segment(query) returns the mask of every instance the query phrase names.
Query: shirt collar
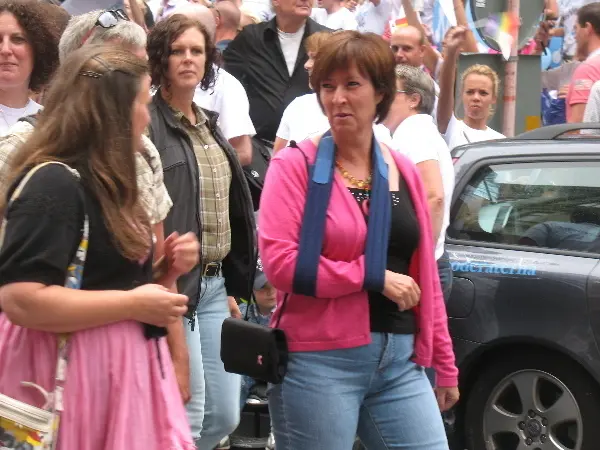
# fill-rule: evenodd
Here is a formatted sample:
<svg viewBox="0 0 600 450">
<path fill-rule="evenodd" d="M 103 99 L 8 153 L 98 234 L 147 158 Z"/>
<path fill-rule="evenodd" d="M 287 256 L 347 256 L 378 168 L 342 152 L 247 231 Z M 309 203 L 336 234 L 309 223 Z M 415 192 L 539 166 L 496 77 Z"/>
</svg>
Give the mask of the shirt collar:
<svg viewBox="0 0 600 450">
<path fill-rule="evenodd" d="M 196 125 L 192 125 L 188 118 L 184 114 L 184 113 L 174 108 L 169 105 L 169 107 L 172 111 L 175 118 L 182 123 L 187 126 L 197 126 L 204 125 L 208 119 L 202 110 L 194 103 L 192 103 L 192 107 L 196 117 Z"/>
<path fill-rule="evenodd" d="M 591 53 L 590 53 L 586 59 L 586 61 L 591 59 L 595 57 L 600 55 L 600 48 L 597 49 Z"/>
<path fill-rule="evenodd" d="M 271 20 L 267 22 L 264 32 L 265 34 L 270 33 L 276 36 L 278 35 L 278 31 L 276 17 L 275 15 Z M 307 18 L 307 19 L 304 25 L 304 36 L 308 36 L 314 32 L 314 24 L 317 24 L 311 18 Z"/>
</svg>

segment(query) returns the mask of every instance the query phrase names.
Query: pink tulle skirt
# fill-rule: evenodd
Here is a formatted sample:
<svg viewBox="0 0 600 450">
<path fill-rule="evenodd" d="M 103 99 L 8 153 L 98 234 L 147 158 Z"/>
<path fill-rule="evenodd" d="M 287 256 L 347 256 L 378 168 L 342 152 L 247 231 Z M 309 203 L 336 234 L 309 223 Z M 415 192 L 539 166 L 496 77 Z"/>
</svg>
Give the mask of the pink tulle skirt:
<svg viewBox="0 0 600 450">
<path fill-rule="evenodd" d="M 58 450 L 195 450 L 184 407 L 179 392 L 165 339 L 159 341 L 161 367 L 155 340 L 145 340 L 141 326 L 138 322 L 128 321 L 73 333 L 70 340 L 69 361 L 64 396 L 64 410 L 61 417 Z M 19 385 L 21 381 L 34 382 L 48 391 L 53 390 L 57 351 L 56 335 L 12 325 L 4 314 L 0 314 L 0 392 L 13 398 L 41 407 L 45 400 L 37 390 Z"/>
</svg>

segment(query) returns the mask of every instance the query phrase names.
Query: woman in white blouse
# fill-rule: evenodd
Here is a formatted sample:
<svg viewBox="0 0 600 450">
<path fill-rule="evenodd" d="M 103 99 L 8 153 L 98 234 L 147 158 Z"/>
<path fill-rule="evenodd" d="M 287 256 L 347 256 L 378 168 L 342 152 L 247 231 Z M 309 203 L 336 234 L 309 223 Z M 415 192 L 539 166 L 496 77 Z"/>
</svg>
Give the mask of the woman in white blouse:
<svg viewBox="0 0 600 450">
<path fill-rule="evenodd" d="M 396 69 L 396 96 L 384 123 L 374 127 L 376 137 L 385 144 L 403 154 L 415 164 L 421 176 L 427 195 L 434 236 L 436 240 L 435 256 L 445 301 L 448 301 L 452 285 L 452 272 L 449 260 L 444 248 L 446 230 L 449 223 L 449 211 L 455 180 L 454 169 L 449 150 L 431 115 L 435 101 L 435 91 L 433 79 L 421 69 L 406 65 L 398 65 Z"/>
<path fill-rule="evenodd" d="M 30 92 L 39 92 L 49 80 L 58 64 L 58 42 L 54 24 L 50 20 L 46 6 L 42 2 L 32 1 L 4 1 L 0 6 L 0 40 L 1 44 L 0 59 L 0 136 L 6 135 L 9 129 L 22 117 L 37 113 L 42 108 L 39 104 L 30 99 Z"/>
<path fill-rule="evenodd" d="M 311 93 L 295 98 L 284 111 L 280 125 L 276 133 L 276 139 L 274 144 L 273 151 L 275 153 L 285 147 L 289 141 L 293 141 L 300 142 L 306 139 L 322 134 L 330 128 L 329 122 L 322 109 L 318 101 L 316 93 Z M 332 34 L 328 32 L 317 32 L 308 37 L 305 41 L 305 47 L 308 55 L 308 59 L 304 66 L 310 77 L 315 57 L 319 49 L 326 40 Z"/>
<path fill-rule="evenodd" d="M 460 120 L 455 117 L 454 112 L 455 103 L 454 96 L 457 62 L 461 48 L 465 42 L 467 30 L 459 26 L 450 31 L 446 38 L 446 57 L 442 66 L 440 77 L 440 93 L 437 114 L 438 129 L 443 135 L 450 149 L 469 143 L 504 138 L 505 136 L 487 126 L 497 100 L 500 82 L 497 73 L 487 65 L 474 65 L 468 68 L 462 75 L 462 90 L 461 94 L 464 110 L 464 119 Z"/>
</svg>

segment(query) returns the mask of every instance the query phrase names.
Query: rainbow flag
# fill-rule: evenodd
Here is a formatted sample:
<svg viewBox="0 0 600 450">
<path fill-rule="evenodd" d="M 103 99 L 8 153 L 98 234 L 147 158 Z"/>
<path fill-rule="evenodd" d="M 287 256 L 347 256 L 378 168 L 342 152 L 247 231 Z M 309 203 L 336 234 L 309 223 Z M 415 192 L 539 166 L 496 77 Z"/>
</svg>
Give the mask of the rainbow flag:
<svg viewBox="0 0 600 450">
<path fill-rule="evenodd" d="M 518 16 L 509 12 L 505 12 L 498 15 L 496 14 L 490 15 L 483 26 L 485 33 L 495 40 L 498 44 L 502 54 L 507 61 L 510 57 L 513 42 L 518 39 L 520 20 Z"/>
</svg>

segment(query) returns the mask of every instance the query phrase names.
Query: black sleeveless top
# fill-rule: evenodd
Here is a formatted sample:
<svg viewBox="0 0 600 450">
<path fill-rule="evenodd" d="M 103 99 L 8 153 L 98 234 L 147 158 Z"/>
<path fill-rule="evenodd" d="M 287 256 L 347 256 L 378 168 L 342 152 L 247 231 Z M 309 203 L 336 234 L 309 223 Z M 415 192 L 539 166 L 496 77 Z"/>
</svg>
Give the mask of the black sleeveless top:
<svg viewBox="0 0 600 450">
<path fill-rule="evenodd" d="M 420 229 L 410 194 L 402 180 L 400 180 L 400 191 L 390 193 L 392 202 L 391 217 L 392 222 L 388 250 L 387 269 L 407 276 L 412 255 L 418 247 L 420 236 Z M 390 300 L 380 293 L 369 291 L 370 328 L 372 332 L 376 332 L 400 334 L 414 334 L 416 330 L 415 314 L 413 310 L 399 311 L 397 304 Z M 368 203 L 370 191 L 353 188 L 348 189 L 356 200 L 367 222 L 368 222 Z"/>
</svg>

